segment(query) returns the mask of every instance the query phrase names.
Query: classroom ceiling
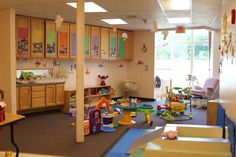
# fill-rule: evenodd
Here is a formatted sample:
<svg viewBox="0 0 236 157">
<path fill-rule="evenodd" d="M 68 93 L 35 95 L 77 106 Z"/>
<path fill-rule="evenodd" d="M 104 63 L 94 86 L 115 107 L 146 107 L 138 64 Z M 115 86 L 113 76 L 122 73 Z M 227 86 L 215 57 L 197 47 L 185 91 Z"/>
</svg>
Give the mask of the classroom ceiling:
<svg viewBox="0 0 236 157">
<path fill-rule="evenodd" d="M 84 0 L 87 1 L 92 1 L 96 3 L 108 11 L 109 12 L 103 13 L 85 13 L 85 23 L 95 25 L 109 27 L 114 27 L 111 25 L 109 25 L 101 21 L 100 19 L 105 18 L 121 18 L 127 22 L 127 25 L 115 25 L 117 28 L 133 30 L 144 30 L 151 29 L 152 27 L 153 20 L 156 20 L 159 29 L 174 28 L 179 25 L 182 25 L 186 27 L 191 27 L 195 28 L 200 26 L 213 28 L 218 30 L 220 27 L 220 14 L 222 6 L 222 0 L 192 0 L 192 7 L 190 11 L 163 11 L 159 5 L 158 0 Z M 57 14 L 62 14 L 61 15 L 66 21 L 75 22 L 76 16 L 76 9 L 73 8 L 65 4 L 67 2 L 76 2 L 76 0 L 0 0 L 0 8 L 14 8 L 17 14 L 54 19 Z M 191 16 L 192 20 L 190 24 L 169 24 L 165 16 L 172 17 L 179 17 L 187 15 Z M 147 21 L 145 24 L 145 18 Z"/>
</svg>

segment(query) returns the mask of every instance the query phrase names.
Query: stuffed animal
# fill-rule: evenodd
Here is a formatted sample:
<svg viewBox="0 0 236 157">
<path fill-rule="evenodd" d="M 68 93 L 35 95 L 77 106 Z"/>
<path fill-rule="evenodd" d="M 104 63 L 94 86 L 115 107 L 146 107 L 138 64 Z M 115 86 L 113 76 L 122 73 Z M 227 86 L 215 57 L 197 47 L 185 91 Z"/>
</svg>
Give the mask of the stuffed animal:
<svg viewBox="0 0 236 157">
<path fill-rule="evenodd" d="M 100 86 L 106 86 L 105 80 L 109 77 L 106 75 L 107 76 L 103 75 L 99 75 L 97 76 L 101 79 Z"/>
</svg>

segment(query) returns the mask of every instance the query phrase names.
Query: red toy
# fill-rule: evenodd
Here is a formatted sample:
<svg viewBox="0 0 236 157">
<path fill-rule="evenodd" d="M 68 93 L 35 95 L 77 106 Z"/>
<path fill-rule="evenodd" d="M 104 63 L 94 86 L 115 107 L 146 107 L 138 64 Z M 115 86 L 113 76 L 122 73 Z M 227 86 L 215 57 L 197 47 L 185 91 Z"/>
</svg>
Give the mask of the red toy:
<svg viewBox="0 0 236 157">
<path fill-rule="evenodd" d="M 107 76 L 103 75 L 99 75 L 97 76 L 101 79 L 100 86 L 106 86 L 105 80 L 109 77 L 106 75 Z"/>
</svg>

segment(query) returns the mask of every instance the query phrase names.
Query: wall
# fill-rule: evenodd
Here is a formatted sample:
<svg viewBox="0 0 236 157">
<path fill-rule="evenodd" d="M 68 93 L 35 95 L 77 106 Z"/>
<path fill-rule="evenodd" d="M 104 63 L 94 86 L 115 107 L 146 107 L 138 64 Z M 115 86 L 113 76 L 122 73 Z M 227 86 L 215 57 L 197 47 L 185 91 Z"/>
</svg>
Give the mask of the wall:
<svg viewBox="0 0 236 157">
<path fill-rule="evenodd" d="M 222 42 L 221 44 L 222 52 L 224 52 L 224 56 L 221 58 L 222 62 L 220 78 L 220 98 L 222 101 L 224 109 L 225 107 L 226 112 L 231 119 L 236 123 L 236 112 L 235 114 L 236 108 L 236 61 L 235 56 L 232 56 L 232 49 L 228 49 L 228 54 L 226 54 L 227 50 L 227 46 Z M 231 17 L 230 15 L 231 9 L 235 8 L 236 4 L 236 0 L 228 0 L 224 7 L 222 11 L 222 15 L 220 16 L 224 17 L 224 13 L 226 12 L 227 16 L 227 24 L 225 28 L 227 28 L 225 38 L 228 46 L 229 40 L 229 34 L 232 33 L 232 45 L 235 50 L 235 43 L 236 39 L 235 34 L 235 23 L 233 26 L 231 23 Z M 221 31 L 224 32 L 223 25 L 222 26 Z M 221 39 L 224 39 L 224 36 L 222 36 Z"/>
<path fill-rule="evenodd" d="M 136 82 L 137 82 L 138 87 L 138 91 L 132 95 L 134 96 L 153 99 L 155 98 L 154 93 L 154 38 L 155 34 L 150 32 L 150 30 L 145 30 L 147 31 L 135 31 L 134 34 L 134 56 L 133 61 L 129 62 L 128 63 L 128 78 Z M 142 52 L 143 43 L 144 45 L 145 43 L 147 50 L 147 52 Z"/>
<path fill-rule="evenodd" d="M 109 76 L 106 82 L 107 85 L 111 85 L 112 87 L 115 91 L 115 95 L 112 96 L 115 97 L 121 97 L 123 94 L 123 92 L 120 85 L 122 81 L 122 80 L 127 79 L 127 61 L 108 61 L 90 60 L 86 60 L 85 63 L 84 87 L 93 86 L 99 86 L 100 82 L 98 75 L 107 75 Z M 76 67 L 75 60 L 67 60 L 47 59 L 17 59 L 17 69 L 53 69 L 54 76 L 56 76 L 65 79 L 65 89 L 75 89 L 76 87 Z"/>
<path fill-rule="evenodd" d="M 8 113 L 9 112 L 16 113 L 16 91 L 15 70 L 15 11 L 12 9 L 4 9 L 0 10 L 0 44 L 1 42 L 0 51 L 0 71 L 1 75 L 0 80 L 0 89 L 2 89 L 5 95 L 4 101 L 5 101 L 7 105 L 6 109 Z"/>
</svg>

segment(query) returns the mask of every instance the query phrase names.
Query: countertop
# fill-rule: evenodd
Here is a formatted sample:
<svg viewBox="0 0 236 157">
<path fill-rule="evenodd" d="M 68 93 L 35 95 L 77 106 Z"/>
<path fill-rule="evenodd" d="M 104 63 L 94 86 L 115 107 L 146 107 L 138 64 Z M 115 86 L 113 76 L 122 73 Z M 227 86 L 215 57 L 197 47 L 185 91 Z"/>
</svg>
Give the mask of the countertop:
<svg viewBox="0 0 236 157">
<path fill-rule="evenodd" d="M 65 80 L 61 79 L 43 79 L 41 80 L 33 80 L 29 81 L 21 80 L 17 80 L 16 83 L 17 87 L 28 86 L 33 86 L 42 85 L 57 84 L 64 84 L 65 82 Z"/>
</svg>

